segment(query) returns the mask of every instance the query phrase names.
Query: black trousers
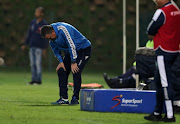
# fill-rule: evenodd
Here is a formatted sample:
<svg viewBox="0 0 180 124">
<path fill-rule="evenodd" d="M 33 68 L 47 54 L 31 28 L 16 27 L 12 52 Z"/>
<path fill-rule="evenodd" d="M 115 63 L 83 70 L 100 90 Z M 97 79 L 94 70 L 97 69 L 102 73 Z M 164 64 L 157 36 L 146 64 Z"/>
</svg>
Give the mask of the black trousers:
<svg viewBox="0 0 180 124">
<path fill-rule="evenodd" d="M 156 106 L 154 112 L 161 114 L 162 112 L 164 101 L 165 103 L 166 113 L 168 118 L 172 118 L 174 115 L 173 108 L 173 104 L 174 94 L 173 87 L 172 85 L 175 80 L 174 79 L 172 73 L 172 66 L 178 55 L 178 53 L 168 53 L 163 51 L 159 48 L 160 49 L 156 50 L 156 57 L 157 65 L 155 75 L 156 93 Z"/>
<path fill-rule="evenodd" d="M 109 83 L 109 86 L 112 88 L 135 88 L 135 79 L 131 76 L 136 73 L 135 72 L 135 71 L 134 67 L 131 67 L 127 72 L 121 75 L 111 79 L 111 81 L 110 79 L 111 83 Z"/>
<path fill-rule="evenodd" d="M 74 96 L 78 99 L 79 99 L 79 94 L 81 87 L 81 82 L 82 82 L 81 78 L 81 74 L 83 70 L 83 69 L 88 61 L 91 55 L 91 46 L 84 49 L 81 49 L 77 51 L 78 56 L 76 60 L 79 70 L 79 72 L 74 74 L 73 75 L 74 88 L 73 95 Z M 68 99 L 68 89 L 67 85 L 68 81 L 68 77 L 71 71 L 71 61 L 70 54 L 66 54 L 63 60 L 64 65 L 65 65 L 66 70 L 65 72 L 63 68 L 61 68 L 59 69 L 57 73 L 58 73 L 59 82 L 60 94 L 59 92 L 60 97 L 63 97 L 64 99 Z"/>
<path fill-rule="evenodd" d="M 173 74 L 174 78 L 175 76 L 176 81 L 174 82 L 173 83 L 173 88 L 175 92 L 175 99 L 173 100 L 178 101 L 180 101 L 180 52 L 178 56 L 176 59 L 175 63 L 173 65 L 172 69 L 174 73 Z"/>
</svg>

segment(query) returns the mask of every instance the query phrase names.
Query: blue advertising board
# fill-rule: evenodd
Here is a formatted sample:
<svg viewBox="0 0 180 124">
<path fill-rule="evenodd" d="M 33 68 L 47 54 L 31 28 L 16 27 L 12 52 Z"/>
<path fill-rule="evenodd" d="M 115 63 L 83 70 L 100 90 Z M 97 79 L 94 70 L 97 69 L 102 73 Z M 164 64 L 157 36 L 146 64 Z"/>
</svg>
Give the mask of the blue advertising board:
<svg viewBox="0 0 180 124">
<path fill-rule="evenodd" d="M 152 113 L 155 107 L 156 101 L 156 92 L 154 91 L 147 91 L 143 90 L 141 91 L 137 90 L 121 89 L 84 89 L 82 90 L 81 91 L 81 101 L 80 99 L 81 110 L 88 111 L 107 112 L 118 112 L 137 113 Z"/>
</svg>

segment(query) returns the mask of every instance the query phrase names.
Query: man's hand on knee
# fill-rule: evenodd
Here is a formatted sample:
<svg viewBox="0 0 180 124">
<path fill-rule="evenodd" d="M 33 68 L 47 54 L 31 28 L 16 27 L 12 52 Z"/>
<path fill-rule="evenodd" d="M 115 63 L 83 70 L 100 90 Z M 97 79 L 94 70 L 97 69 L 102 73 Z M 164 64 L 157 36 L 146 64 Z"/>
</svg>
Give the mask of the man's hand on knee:
<svg viewBox="0 0 180 124">
<path fill-rule="evenodd" d="M 71 66 L 72 73 L 74 74 L 79 72 L 79 67 L 78 69 L 77 63 L 72 63 Z"/>
<path fill-rule="evenodd" d="M 60 68 L 63 68 L 65 72 L 66 70 L 66 69 L 63 62 L 62 62 L 60 63 L 59 63 L 56 69 L 56 73 Z"/>
</svg>

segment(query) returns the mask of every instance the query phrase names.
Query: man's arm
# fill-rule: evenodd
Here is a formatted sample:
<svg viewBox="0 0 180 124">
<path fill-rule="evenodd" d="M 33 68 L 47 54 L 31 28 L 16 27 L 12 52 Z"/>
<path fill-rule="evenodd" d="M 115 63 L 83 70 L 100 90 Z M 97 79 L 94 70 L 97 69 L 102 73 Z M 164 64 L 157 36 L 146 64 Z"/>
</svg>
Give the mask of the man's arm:
<svg viewBox="0 0 180 124">
<path fill-rule="evenodd" d="M 25 46 L 29 44 L 29 40 L 31 36 L 31 28 L 32 22 L 31 22 L 28 27 L 28 29 L 24 40 L 22 44 L 21 45 L 21 49 L 23 50 L 27 47 Z"/>
<path fill-rule="evenodd" d="M 148 39 L 151 40 L 153 40 L 154 36 L 152 35 L 148 35 Z"/>
<path fill-rule="evenodd" d="M 71 62 L 75 63 L 77 58 L 76 46 L 75 45 L 72 37 L 74 37 L 74 36 L 73 32 L 69 31 L 66 27 L 62 26 L 60 26 L 60 28 L 63 32 L 63 35 L 66 40 L 67 45 L 68 44 L 70 56 L 71 58 Z"/>
<path fill-rule="evenodd" d="M 151 22 L 149 24 L 147 30 L 148 38 L 151 40 L 153 40 L 153 38 L 158 31 L 158 30 L 165 22 L 165 16 L 162 10 L 160 9 L 158 9 L 155 13 L 153 17 Z"/>
<path fill-rule="evenodd" d="M 29 44 L 29 40 L 31 36 L 31 33 L 32 21 L 29 25 L 26 35 L 24 44 L 27 45 Z"/>
<path fill-rule="evenodd" d="M 78 71 L 79 73 L 79 69 L 76 62 L 77 56 L 77 54 L 76 47 L 72 38 L 74 36 L 73 32 L 69 31 L 66 27 L 62 26 L 58 27 L 63 31 L 64 35 L 62 36 L 64 36 L 69 47 L 69 51 L 71 59 L 71 69 L 73 74 L 77 73 Z"/>
<path fill-rule="evenodd" d="M 56 71 L 59 72 L 57 71 L 61 68 L 65 69 L 63 70 L 66 71 L 66 69 L 64 65 L 63 60 L 61 56 L 61 52 L 58 48 L 55 43 L 51 41 L 50 44 L 50 45 L 55 56 L 56 57 L 58 58 L 59 62 L 58 67 L 57 65 Z"/>
<path fill-rule="evenodd" d="M 61 52 L 53 41 L 51 41 L 50 44 L 52 50 L 55 56 L 55 58 L 56 56 L 59 61 L 59 63 L 63 62 L 63 60 L 61 56 Z"/>
</svg>

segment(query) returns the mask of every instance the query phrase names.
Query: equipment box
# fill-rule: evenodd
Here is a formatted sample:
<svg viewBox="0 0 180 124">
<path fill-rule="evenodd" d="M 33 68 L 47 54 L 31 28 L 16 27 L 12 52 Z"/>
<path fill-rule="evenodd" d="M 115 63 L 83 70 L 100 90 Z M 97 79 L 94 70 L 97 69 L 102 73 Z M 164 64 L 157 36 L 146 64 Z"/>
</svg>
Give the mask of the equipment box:
<svg viewBox="0 0 180 124">
<path fill-rule="evenodd" d="M 137 113 L 152 113 L 155 107 L 156 101 L 156 92 L 154 91 L 148 91 L 142 90 L 142 91 L 130 89 L 83 89 L 82 91 L 81 89 L 80 99 L 81 97 L 80 102 L 81 110 L 88 111 L 107 112 L 118 112 Z"/>
</svg>

